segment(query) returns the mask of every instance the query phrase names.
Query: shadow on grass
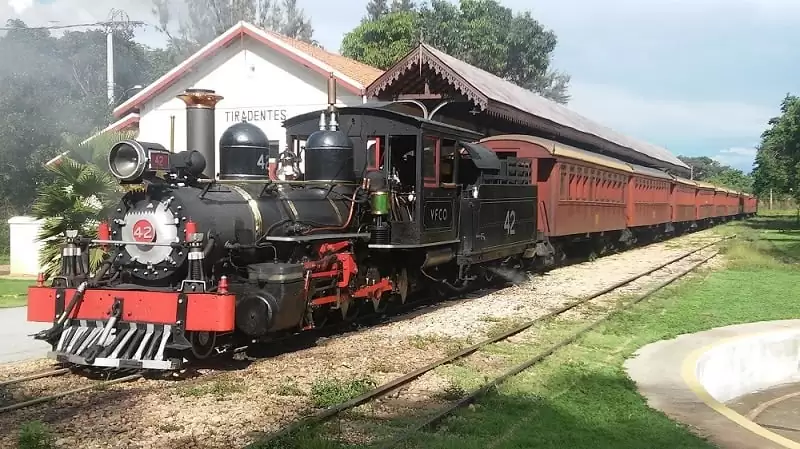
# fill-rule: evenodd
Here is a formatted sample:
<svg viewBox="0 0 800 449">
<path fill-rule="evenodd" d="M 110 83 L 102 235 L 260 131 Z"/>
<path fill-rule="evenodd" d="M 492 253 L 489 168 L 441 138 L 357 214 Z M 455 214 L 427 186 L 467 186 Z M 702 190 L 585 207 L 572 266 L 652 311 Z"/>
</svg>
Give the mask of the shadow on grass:
<svg viewBox="0 0 800 449">
<path fill-rule="evenodd" d="M 772 216 L 758 216 L 743 221 L 744 225 L 753 229 L 760 230 L 777 230 L 789 233 L 795 233 L 800 232 L 800 222 L 796 216 L 792 215 L 774 215 Z"/>
<path fill-rule="evenodd" d="M 331 439 L 324 439 L 320 428 L 306 430 L 303 434 L 273 442 L 269 445 L 252 445 L 248 449 L 344 449 L 433 448 L 437 449 L 534 448 L 638 449 L 643 448 L 712 448 L 711 444 L 690 432 L 686 427 L 675 423 L 659 412 L 649 409 L 636 391 L 635 385 L 622 373 L 588 373 L 578 366 L 575 373 L 569 366 L 547 379 L 547 383 L 553 385 L 552 391 L 560 392 L 538 395 L 518 381 L 511 388 L 488 394 L 474 406 L 461 410 L 444 420 L 437 428 L 415 434 L 402 427 L 395 429 L 395 435 L 389 439 L 379 439 L 368 444 L 348 444 L 336 440 L 337 435 L 333 434 Z M 412 416 L 395 416 L 392 421 L 398 422 L 414 421 Z M 385 434 L 385 429 L 376 429 L 375 434 Z"/>
</svg>

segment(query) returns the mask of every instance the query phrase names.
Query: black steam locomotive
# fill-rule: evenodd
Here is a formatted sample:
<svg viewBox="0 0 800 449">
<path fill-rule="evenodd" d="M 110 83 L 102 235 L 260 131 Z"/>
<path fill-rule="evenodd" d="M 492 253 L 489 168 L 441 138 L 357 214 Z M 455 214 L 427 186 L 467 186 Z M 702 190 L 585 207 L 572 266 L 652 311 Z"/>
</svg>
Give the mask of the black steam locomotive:
<svg viewBox="0 0 800 449">
<path fill-rule="evenodd" d="M 51 358 L 76 365 L 166 370 L 178 369 L 185 360 L 205 358 L 243 342 L 263 341 L 323 325 L 330 318 L 352 320 L 365 305 L 379 312 L 391 301 L 403 302 L 422 287 L 456 292 L 493 275 L 486 268 L 506 264 L 520 265 L 536 257 L 536 187 L 530 184 L 530 160 L 501 158 L 475 142 L 482 136 L 472 131 L 395 112 L 378 104 L 336 109 L 333 79 L 327 110 L 286 119 L 287 150 L 278 155 L 270 154 L 267 137 L 254 125 L 240 122 L 226 130 L 219 141 L 220 171 L 215 174 L 214 107 L 221 98 L 212 91 L 190 90 L 179 96 L 187 105 L 187 152 L 171 153 L 159 144 L 131 141 L 118 142 L 110 151 L 109 168 L 127 191 L 113 216 L 99 226 L 97 239 L 69 232 L 64 242 L 62 273 L 29 289 L 28 320 L 52 322 L 53 326 L 36 337 L 52 343 Z M 88 247 L 104 247 L 107 256 L 97 273 L 88 273 Z"/>
</svg>

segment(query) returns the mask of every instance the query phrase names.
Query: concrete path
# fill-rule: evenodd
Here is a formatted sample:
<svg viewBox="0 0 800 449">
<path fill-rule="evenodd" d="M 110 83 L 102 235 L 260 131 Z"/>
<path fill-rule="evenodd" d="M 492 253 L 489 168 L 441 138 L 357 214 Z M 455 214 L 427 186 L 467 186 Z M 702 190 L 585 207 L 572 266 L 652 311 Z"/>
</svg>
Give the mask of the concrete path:
<svg viewBox="0 0 800 449">
<path fill-rule="evenodd" d="M 663 412 L 668 416 L 689 426 L 694 431 L 722 448 L 737 449 L 800 449 L 800 443 L 777 434 L 757 424 L 730 407 L 715 400 L 703 389 L 690 366 L 700 354 L 714 345 L 732 338 L 765 332 L 799 328 L 800 320 L 785 320 L 731 326 L 680 336 L 675 339 L 657 342 L 642 348 L 624 364 L 627 372 L 637 385 L 639 392 L 647 398 L 649 406 Z M 797 423 L 791 423 L 794 428 Z"/>
<path fill-rule="evenodd" d="M 49 327 L 49 323 L 32 323 L 26 321 L 26 307 L 17 307 L 13 308 L 0 308 L 0 363 L 5 363 L 45 356 L 50 346 L 46 343 L 35 340 L 29 335 Z"/>
</svg>

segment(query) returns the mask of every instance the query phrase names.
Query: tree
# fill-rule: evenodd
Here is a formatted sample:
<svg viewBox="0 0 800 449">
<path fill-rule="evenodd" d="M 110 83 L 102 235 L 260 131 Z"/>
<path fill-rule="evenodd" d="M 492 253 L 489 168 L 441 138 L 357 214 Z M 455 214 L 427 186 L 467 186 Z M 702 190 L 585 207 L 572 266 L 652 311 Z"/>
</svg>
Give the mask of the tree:
<svg viewBox="0 0 800 449">
<path fill-rule="evenodd" d="M 70 157 L 63 157 L 46 167 L 53 176 L 53 181 L 38 187 L 32 215 L 45 221 L 36 240 L 43 242 L 43 248 L 40 255 L 40 263 L 46 276 L 50 277 L 59 270 L 61 258 L 61 238 L 67 230 L 78 230 L 80 235 L 96 238 L 99 219 L 108 216 L 121 197 L 122 191 L 114 178 L 107 170 L 106 159 L 112 143 L 135 137 L 133 132 L 107 132 L 86 142 L 67 149 L 71 155 L 76 155 L 83 163 Z M 90 250 L 89 261 L 89 271 L 94 271 L 102 261 L 103 253 L 98 247 Z"/>
<path fill-rule="evenodd" d="M 692 168 L 692 176 L 694 180 L 702 181 L 740 191 L 751 192 L 753 187 L 753 181 L 752 177 L 739 170 L 723 164 L 706 156 L 695 157 L 681 156 L 677 157 Z"/>
<path fill-rule="evenodd" d="M 515 14 L 511 9 L 503 6 L 496 0 L 460 0 L 459 4 L 455 5 L 446 0 L 432 0 L 430 5 L 424 5 L 411 11 L 403 10 L 385 14 L 373 20 L 365 21 L 344 36 L 341 51 L 343 55 L 386 70 L 415 47 L 421 36 L 423 41 L 455 57 L 560 103 L 566 103 L 569 99 L 567 91 L 570 78 L 566 74 L 550 69 L 551 55 L 557 43 L 556 34 L 546 29 L 527 12 Z"/>
<path fill-rule="evenodd" d="M 418 28 L 418 22 L 415 14 L 406 12 L 387 14 L 378 20 L 366 21 L 354 30 L 344 36 L 342 46 L 342 54 L 376 68 L 387 69 L 411 50 L 416 43 L 415 32 Z"/>
<path fill-rule="evenodd" d="M 752 177 L 745 174 L 740 170 L 728 167 L 728 169 L 715 176 L 710 177 L 706 181 L 712 184 L 742 192 L 752 193 L 753 185 Z"/>
<path fill-rule="evenodd" d="M 104 128 L 111 119 L 106 86 L 106 35 L 104 30 L 97 29 L 80 32 L 67 32 L 59 38 L 52 36 L 48 30 L 29 28 L 20 20 L 12 20 L 7 23 L 12 29 L 0 38 L 0 60 L 14 62 L 0 65 L 0 117 L 0 180 L 0 196 L 4 203 L 0 212 L 3 216 L 29 212 L 37 189 L 54 175 L 43 168 L 43 163 L 60 153 L 65 144 L 65 136 L 73 136 L 82 141 L 95 130 Z M 130 85 L 147 83 L 155 76 L 148 55 L 148 49 L 133 41 L 133 28 L 122 27 L 115 31 L 115 75 L 117 94 L 121 95 Z"/>
<path fill-rule="evenodd" d="M 182 3 L 176 4 L 171 0 L 153 0 L 153 12 L 160 24 L 156 27 L 167 36 L 171 53 L 175 63 L 197 51 L 201 47 L 220 35 L 240 21 L 246 21 L 262 28 L 274 31 L 292 38 L 315 44 L 312 24 L 302 8 L 298 7 L 296 0 L 198 0 L 192 3 L 188 10 L 181 10 L 187 6 Z M 173 21 L 177 21 L 177 29 L 172 29 Z"/>
<path fill-rule="evenodd" d="M 722 173 L 725 169 L 730 167 L 721 165 L 718 161 L 712 159 L 706 156 L 695 157 L 681 156 L 677 156 L 680 160 L 688 165 L 692 168 L 692 173 L 693 179 L 700 180 L 706 180 Z"/>
<path fill-rule="evenodd" d="M 393 0 L 391 7 L 391 12 L 410 12 L 416 10 L 415 2 L 412 0 Z"/>
<path fill-rule="evenodd" d="M 366 20 L 376 20 L 389 12 L 388 0 L 370 0 L 366 7 L 367 13 Z"/>
<path fill-rule="evenodd" d="M 800 205 L 800 99 L 793 95 L 787 95 L 781 103 L 780 116 L 771 119 L 768 123 L 769 127 L 762 135 L 756 158 L 756 165 L 753 173 L 755 190 L 757 194 L 763 194 L 771 190 L 776 194 L 789 195 Z"/>
</svg>

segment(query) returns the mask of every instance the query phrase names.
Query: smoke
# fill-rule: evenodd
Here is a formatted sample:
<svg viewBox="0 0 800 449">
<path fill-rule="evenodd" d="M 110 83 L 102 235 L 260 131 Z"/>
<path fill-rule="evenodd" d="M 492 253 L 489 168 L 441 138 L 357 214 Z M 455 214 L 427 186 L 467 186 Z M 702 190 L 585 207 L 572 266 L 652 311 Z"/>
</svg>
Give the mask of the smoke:
<svg viewBox="0 0 800 449">
<path fill-rule="evenodd" d="M 528 280 L 527 273 L 522 270 L 508 267 L 497 267 L 491 266 L 486 269 L 491 272 L 495 275 L 514 285 L 520 284 Z"/>
</svg>

